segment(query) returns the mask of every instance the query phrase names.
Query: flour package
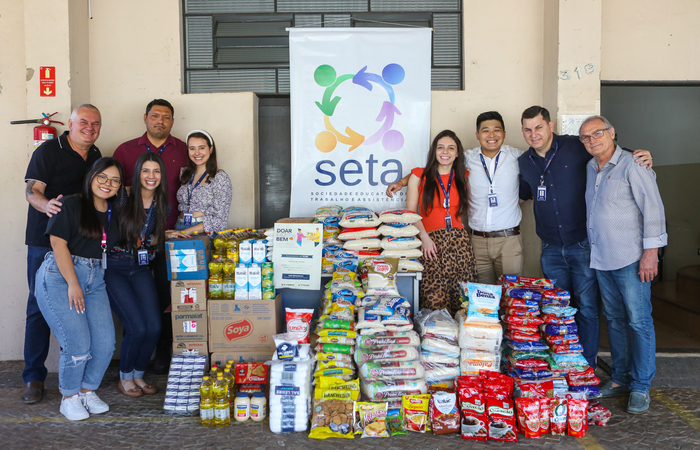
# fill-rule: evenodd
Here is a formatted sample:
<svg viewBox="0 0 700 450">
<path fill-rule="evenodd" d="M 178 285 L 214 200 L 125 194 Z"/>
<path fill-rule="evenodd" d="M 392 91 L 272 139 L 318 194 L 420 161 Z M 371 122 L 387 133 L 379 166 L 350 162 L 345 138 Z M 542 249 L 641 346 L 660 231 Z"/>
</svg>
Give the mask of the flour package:
<svg viewBox="0 0 700 450">
<path fill-rule="evenodd" d="M 498 323 L 499 321 L 498 312 L 502 290 L 502 286 L 473 283 L 467 283 L 467 293 L 469 302 L 467 312 L 467 321 L 491 322 Z"/>
<path fill-rule="evenodd" d="M 311 382 L 313 360 L 303 362 L 289 362 L 275 361 L 269 362 L 270 366 L 269 413 L 270 430 L 274 433 L 299 432 L 307 432 L 311 408 L 312 391 Z"/>
</svg>

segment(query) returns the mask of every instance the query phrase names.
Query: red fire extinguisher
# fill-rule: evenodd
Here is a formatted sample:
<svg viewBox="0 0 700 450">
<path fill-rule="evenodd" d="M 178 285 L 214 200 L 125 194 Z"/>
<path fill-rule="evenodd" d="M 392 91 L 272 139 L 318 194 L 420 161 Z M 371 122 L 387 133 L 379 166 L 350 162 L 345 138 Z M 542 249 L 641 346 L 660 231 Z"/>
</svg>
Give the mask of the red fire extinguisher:
<svg viewBox="0 0 700 450">
<path fill-rule="evenodd" d="M 57 131 L 55 127 L 51 126 L 51 123 L 56 123 L 64 125 L 62 122 L 49 119 L 53 116 L 58 113 L 56 112 L 49 115 L 42 113 L 43 117 L 39 119 L 22 120 L 9 122 L 12 124 L 20 124 L 37 123 L 41 124 L 33 128 L 34 150 L 44 142 L 57 137 Z"/>
</svg>

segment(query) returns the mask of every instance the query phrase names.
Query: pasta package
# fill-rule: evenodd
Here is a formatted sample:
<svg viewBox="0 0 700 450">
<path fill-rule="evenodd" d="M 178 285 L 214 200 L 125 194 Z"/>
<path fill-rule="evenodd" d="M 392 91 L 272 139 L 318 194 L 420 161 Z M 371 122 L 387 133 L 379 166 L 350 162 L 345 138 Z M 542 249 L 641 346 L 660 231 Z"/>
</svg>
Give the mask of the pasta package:
<svg viewBox="0 0 700 450">
<path fill-rule="evenodd" d="M 402 402 L 402 408 L 404 416 L 404 425 L 406 430 L 421 433 L 425 433 L 427 429 L 430 394 L 425 394 L 423 395 L 404 395 Z"/>
</svg>

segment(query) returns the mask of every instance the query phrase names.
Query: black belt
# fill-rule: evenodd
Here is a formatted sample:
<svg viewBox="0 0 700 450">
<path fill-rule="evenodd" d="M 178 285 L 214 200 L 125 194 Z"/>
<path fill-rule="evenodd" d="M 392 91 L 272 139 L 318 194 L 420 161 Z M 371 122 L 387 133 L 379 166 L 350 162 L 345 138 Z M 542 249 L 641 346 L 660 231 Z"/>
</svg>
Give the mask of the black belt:
<svg viewBox="0 0 700 450">
<path fill-rule="evenodd" d="M 483 232 L 474 230 L 471 231 L 475 235 L 486 238 L 501 237 L 514 236 L 520 234 L 520 230 L 519 226 L 518 226 L 507 229 L 487 232 Z"/>
</svg>

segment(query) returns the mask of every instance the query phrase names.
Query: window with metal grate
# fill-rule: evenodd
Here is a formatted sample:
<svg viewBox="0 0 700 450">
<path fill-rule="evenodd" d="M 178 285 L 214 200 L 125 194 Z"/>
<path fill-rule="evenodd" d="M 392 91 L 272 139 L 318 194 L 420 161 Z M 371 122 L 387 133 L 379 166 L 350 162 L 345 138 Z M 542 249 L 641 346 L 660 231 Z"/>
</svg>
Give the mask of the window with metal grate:
<svg viewBox="0 0 700 450">
<path fill-rule="evenodd" d="M 189 93 L 236 92 L 250 91 L 260 94 L 289 94 L 289 45 L 287 27 L 371 27 L 412 26 L 433 27 L 432 90 L 463 90 L 462 23 L 462 0 L 183 0 L 185 44 L 185 90 Z"/>
</svg>

